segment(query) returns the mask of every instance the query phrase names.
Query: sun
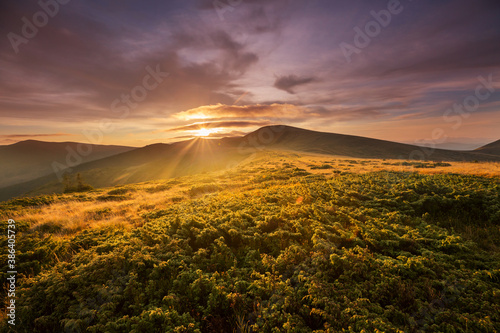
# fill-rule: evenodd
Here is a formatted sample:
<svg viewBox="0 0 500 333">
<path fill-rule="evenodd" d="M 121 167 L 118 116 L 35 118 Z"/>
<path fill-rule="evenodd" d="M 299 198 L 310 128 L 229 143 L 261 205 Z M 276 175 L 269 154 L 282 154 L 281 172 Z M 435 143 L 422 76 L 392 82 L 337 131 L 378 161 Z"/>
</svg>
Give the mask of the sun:
<svg viewBox="0 0 500 333">
<path fill-rule="evenodd" d="M 202 128 L 200 129 L 195 131 L 194 135 L 198 137 L 206 137 L 215 132 L 216 132 L 216 130 L 204 128 Z"/>
</svg>

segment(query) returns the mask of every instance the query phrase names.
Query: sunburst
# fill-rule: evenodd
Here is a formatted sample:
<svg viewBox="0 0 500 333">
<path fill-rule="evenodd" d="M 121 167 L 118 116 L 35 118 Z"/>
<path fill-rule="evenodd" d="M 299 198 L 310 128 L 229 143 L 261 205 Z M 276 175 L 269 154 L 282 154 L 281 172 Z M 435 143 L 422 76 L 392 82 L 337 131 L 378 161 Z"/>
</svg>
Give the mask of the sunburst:
<svg viewBox="0 0 500 333">
<path fill-rule="evenodd" d="M 219 130 L 217 129 L 211 129 L 205 128 L 201 128 L 198 130 L 194 131 L 193 135 L 199 137 L 207 137 L 214 133 L 215 133 Z"/>
</svg>

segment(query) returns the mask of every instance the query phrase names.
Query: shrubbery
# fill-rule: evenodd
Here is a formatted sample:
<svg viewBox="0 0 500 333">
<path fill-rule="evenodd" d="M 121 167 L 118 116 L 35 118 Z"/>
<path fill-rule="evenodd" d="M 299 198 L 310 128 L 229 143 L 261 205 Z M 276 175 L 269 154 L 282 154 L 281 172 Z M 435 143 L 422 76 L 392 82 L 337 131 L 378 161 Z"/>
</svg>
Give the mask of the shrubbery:
<svg viewBox="0 0 500 333">
<path fill-rule="evenodd" d="M 400 173 L 338 174 L 332 179 L 310 175 L 303 170 L 287 168 L 273 171 L 247 172 L 247 188 L 235 194 L 214 184 L 194 186 L 187 191 L 193 198 L 174 203 L 168 208 L 144 214 L 144 226 L 128 232 L 106 228 L 89 229 L 64 239 L 43 236 L 39 231 L 27 230 L 18 235 L 19 270 L 25 276 L 20 281 L 17 314 L 19 332 L 378 332 L 495 332 L 500 322 L 500 263 L 498 253 L 500 214 L 500 184 L 498 180 L 471 176 Z M 5 280 L 6 267 L 1 268 L 0 279 Z M 5 236 L 0 245 L 6 247 Z M 1 330 L 8 332 L 5 322 Z"/>
<path fill-rule="evenodd" d="M 81 192 L 89 191 L 93 189 L 93 187 L 85 182 L 81 174 L 77 173 L 75 177 L 75 179 L 73 179 L 70 175 L 66 174 L 63 180 L 64 189 L 63 191 L 64 193 Z"/>
</svg>

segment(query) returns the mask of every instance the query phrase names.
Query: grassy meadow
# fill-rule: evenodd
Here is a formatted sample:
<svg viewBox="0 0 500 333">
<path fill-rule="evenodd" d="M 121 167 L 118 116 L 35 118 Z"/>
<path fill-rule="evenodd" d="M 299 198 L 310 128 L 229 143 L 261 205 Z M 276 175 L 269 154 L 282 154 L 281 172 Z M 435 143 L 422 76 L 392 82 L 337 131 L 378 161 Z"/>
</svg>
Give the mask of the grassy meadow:
<svg viewBox="0 0 500 333">
<path fill-rule="evenodd" d="M 287 152 L 260 152 L 231 169 L 183 177 L 81 192 L 14 199 L 0 204 L 2 219 L 0 246 L 7 249 L 6 219 L 16 220 L 16 258 L 18 271 L 16 332 L 498 332 L 500 327 L 500 163 L 424 162 L 404 162 L 397 160 L 357 159 Z M 0 278 L 6 282 L 7 254 L 2 251 Z M 0 332 L 10 332 L 3 312 Z"/>
</svg>

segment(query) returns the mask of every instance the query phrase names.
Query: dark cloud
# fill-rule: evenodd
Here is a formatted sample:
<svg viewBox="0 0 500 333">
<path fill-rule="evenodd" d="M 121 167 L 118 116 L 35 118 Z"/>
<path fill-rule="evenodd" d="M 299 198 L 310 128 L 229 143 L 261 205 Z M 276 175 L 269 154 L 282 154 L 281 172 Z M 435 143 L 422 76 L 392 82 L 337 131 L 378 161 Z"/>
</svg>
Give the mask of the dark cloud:
<svg viewBox="0 0 500 333">
<path fill-rule="evenodd" d="M 247 35 L 256 35 L 274 33 L 280 34 L 290 20 L 295 9 L 293 5 L 299 2 L 292 0 L 244 0 L 238 1 L 220 0 L 216 1 L 208 0 L 203 0 L 198 2 L 197 8 L 212 14 L 214 18 L 224 27 L 230 27 L 235 30 Z"/>
<path fill-rule="evenodd" d="M 317 80 L 315 77 L 301 77 L 294 75 L 287 75 L 289 76 L 285 76 L 277 77 L 277 78 L 274 84 L 274 87 L 279 88 L 277 89 L 283 90 L 291 94 L 295 94 L 293 88 L 310 83 L 311 83 Z"/>
<path fill-rule="evenodd" d="M 316 107 L 312 107 L 310 112 L 316 116 L 316 118 L 320 118 L 329 119 L 335 121 L 349 121 L 359 119 L 370 119 L 379 118 L 384 116 L 388 114 L 391 109 L 400 109 L 400 107 L 374 106 L 358 107 L 354 106 L 340 107 L 327 107 L 320 106 Z"/>
<path fill-rule="evenodd" d="M 198 31 L 190 31 L 189 33 L 185 31 L 176 32 L 172 37 L 175 42 L 173 45 L 178 52 L 181 49 L 191 50 L 195 52 L 205 53 L 214 50 L 218 50 L 223 52 L 222 56 L 215 60 L 217 64 L 233 74 L 242 75 L 253 64 L 259 60 L 259 57 L 256 53 L 248 51 L 243 43 L 237 41 L 227 32 L 219 29 L 209 33 L 205 31 L 200 30 Z"/>
<path fill-rule="evenodd" d="M 461 0 L 457 1 L 424 2 L 404 4 L 404 11 L 397 17 L 393 17 L 390 25 L 382 29 L 379 35 L 373 38 L 367 47 L 361 49 L 359 54 L 352 54 L 352 63 L 348 64 L 342 55 L 335 59 L 332 70 L 338 78 L 364 78 L 371 77 L 377 80 L 386 76 L 401 77 L 405 75 L 414 75 L 424 79 L 437 75 L 444 79 L 450 75 L 455 75 L 466 70 L 480 71 L 485 69 L 498 68 L 500 56 L 500 27 L 492 22 L 500 20 L 500 6 L 488 0 L 481 0 L 474 2 Z M 353 41 L 355 34 L 353 25 L 350 31 L 350 36 L 344 41 L 354 45 Z M 357 25 L 363 28 L 364 23 L 374 19 L 372 17 L 366 17 Z M 412 77 L 409 82 L 413 81 L 416 77 Z"/>
<path fill-rule="evenodd" d="M 255 4 L 268 4 L 284 2 L 289 2 L 286 0 L 221 0 L 217 1 L 211 0 L 198 0 L 198 5 L 196 6 L 200 9 L 209 10 L 215 10 L 218 8 L 225 8 L 225 6 L 236 8 L 240 6 L 250 5 Z"/>
<path fill-rule="evenodd" d="M 498 36 L 484 39 L 471 41 L 466 44 L 461 44 L 457 43 L 438 50 L 431 55 L 421 54 L 420 58 L 415 57 L 406 63 L 393 64 L 381 75 L 398 75 L 402 73 L 422 73 L 429 72 L 433 73 L 457 71 L 467 69 L 473 69 L 478 71 L 498 67 L 500 52 L 500 43 L 498 43 Z"/>
<path fill-rule="evenodd" d="M 158 88 L 148 93 L 147 98 L 129 113 L 128 118 L 140 118 L 157 114 L 164 114 L 166 109 L 186 109 L 206 104 L 234 102 L 239 96 L 229 93 L 238 90 L 234 83 L 260 60 L 257 54 L 249 50 L 243 42 L 236 41 L 229 33 L 208 25 L 194 16 L 182 24 L 190 24 L 192 28 L 179 31 L 171 27 L 165 33 L 155 32 L 144 38 L 144 32 L 139 27 L 119 21 L 111 23 L 94 18 L 85 6 L 81 12 L 77 12 L 78 4 L 69 3 L 48 25 L 40 29 L 38 35 L 27 43 L 20 45 L 20 52 L 16 55 L 6 39 L 2 39 L 2 47 L 0 53 L 0 87 L 6 94 L 0 97 L 0 116 L 34 119 L 38 118 L 65 121 L 99 120 L 106 117 L 113 118 L 110 106 L 112 102 L 142 83 L 143 78 L 148 74 L 146 67 L 156 68 L 159 64 L 162 71 L 171 74 Z M 20 17 L 6 29 L 20 30 Z M 193 58 L 186 62 L 181 52 L 192 54 Z M 211 57 L 197 59 L 197 54 L 204 55 L 211 53 Z M 40 8 L 34 7 L 29 13 Z"/>
</svg>

